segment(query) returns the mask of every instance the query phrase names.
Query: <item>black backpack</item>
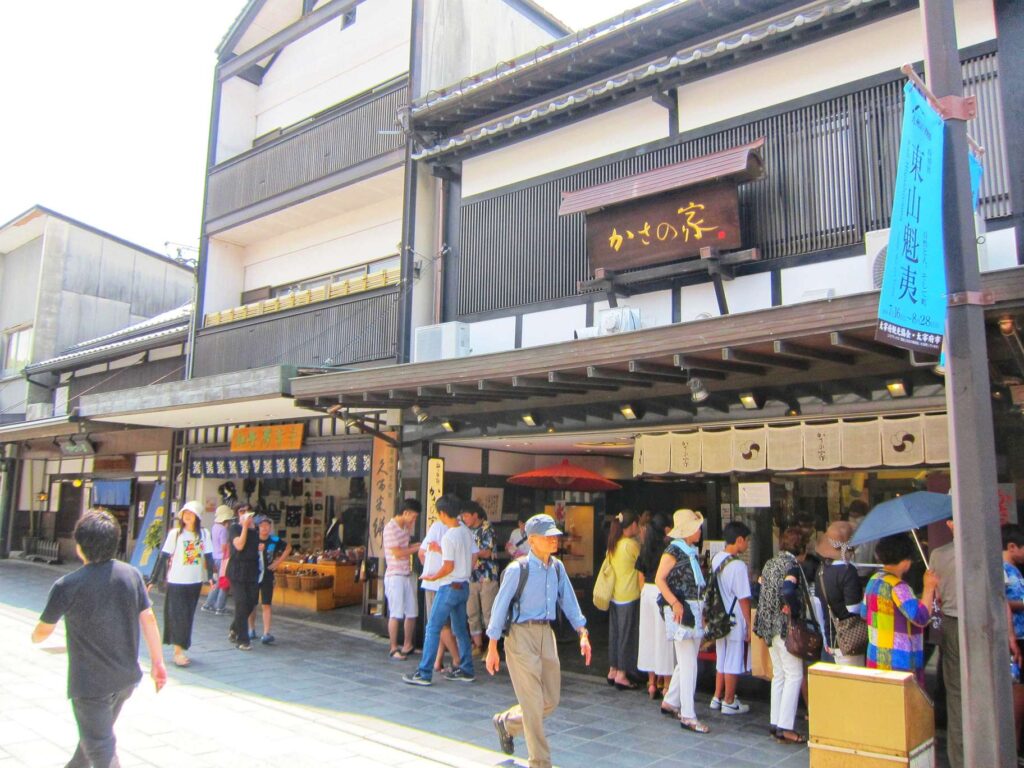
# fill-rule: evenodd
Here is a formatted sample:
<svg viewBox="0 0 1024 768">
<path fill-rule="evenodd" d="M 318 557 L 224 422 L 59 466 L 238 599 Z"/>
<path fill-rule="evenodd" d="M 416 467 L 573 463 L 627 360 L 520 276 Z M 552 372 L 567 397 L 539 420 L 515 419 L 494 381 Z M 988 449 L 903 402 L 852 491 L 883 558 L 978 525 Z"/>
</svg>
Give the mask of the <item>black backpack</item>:
<svg viewBox="0 0 1024 768">
<path fill-rule="evenodd" d="M 708 643 L 726 637 L 735 625 L 735 618 L 732 614 L 738 599 L 734 596 L 731 607 L 726 611 L 719 584 L 720 574 L 728 564 L 739 558 L 734 555 L 729 555 L 714 571 L 709 578 L 704 595 L 703 612 L 704 631 L 703 642 Z"/>
<path fill-rule="evenodd" d="M 522 556 L 513 561 L 518 564 L 517 573 L 517 587 L 507 613 L 503 627 L 502 636 L 507 637 L 511 627 L 517 620 L 519 616 L 519 608 L 522 595 L 526 585 L 528 573 L 528 556 Z M 551 557 L 556 569 L 556 576 L 560 581 L 563 567 L 558 559 L 553 556 Z M 502 578 L 510 578 L 508 574 L 511 568 L 506 568 Z"/>
</svg>

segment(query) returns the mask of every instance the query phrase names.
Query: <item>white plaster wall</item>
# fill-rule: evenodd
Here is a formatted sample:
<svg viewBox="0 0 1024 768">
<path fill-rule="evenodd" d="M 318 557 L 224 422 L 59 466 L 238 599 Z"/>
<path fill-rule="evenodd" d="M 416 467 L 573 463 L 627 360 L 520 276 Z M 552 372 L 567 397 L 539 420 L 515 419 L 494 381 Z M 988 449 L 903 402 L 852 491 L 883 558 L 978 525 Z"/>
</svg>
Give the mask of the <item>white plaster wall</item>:
<svg viewBox="0 0 1024 768">
<path fill-rule="evenodd" d="M 731 281 L 724 282 L 727 303 L 731 314 L 761 310 L 771 307 L 771 278 L 769 273 L 762 273 L 739 277 Z"/>
<path fill-rule="evenodd" d="M 670 289 L 631 296 L 619 299 L 618 303 L 620 307 L 630 307 L 639 309 L 642 329 L 671 324 L 672 313 L 671 315 L 672 293 Z M 609 307 L 607 300 L 594 303 L 594 311 L 595 323 L 600 311 Z"/>
<path fill-rule="evenodd" d="M 515 348 L 515 327 L 516 323 L 514 317 L 504 317 L 470 324 L 470 343 L 473 355 L 488 354 L 510 350 Z"/>
<path fill-rule="evenodd" d="M 980 271 L 994 271 L 1018 266 L 1018 248 L 1016 240 L 1016 233 L 1014 228 L 1010 227 L 1004 229 L 987 232 L 984 236 L 984 246 L 979 249 Z"/>
<path fill-rule="evenodd" d="M 494 476 L 509 476 L 534 469 L 536 465 L 535 456 L 531 454 L 516 453 L 492 450 L 489 454 L 489 475 Z"/>
<path fill-rule="evenodd" d="M 465 77 L 491 68 L 499 62 L 508 60 L 538 47 L 552 40 L 552 36 L 504 0 L 426 0 L 423 4 L 424 49 L 425 55 L 421 67 L 421 94 L 453 84 Z"/>
<path fill-rule="evenodd" d="M 244 270 L 243 291 L 270 285 L 278 285 L 382 258 L 398 252 L 401 239 L 401 198 L 376 202 L 368 206 L 351 210 L 309 226 L 303 227 L 245 247 L 241 257 Z"/>
<path fill-rule="evenodd" d="M 462 196 L 468 197 L 582 163 L 642 144 L 664 138 L 668 135 L 667 111 L 649 100 L 642 100 L 570 125 L 464 161 Z"/>
<path fill-rule="evenodd" d="M 37 300 L 39 292 L 41 257 L 43 242 L 43 237 L 39 237 L 5 254 L 0 255 L 0 332 L 24 324 L 32 324 L 35 318 Z"/>
<path fill-rule="evenodd" d="M 222 84 L 217 136 L 215 163 L 221 163 L 250 149 L 256 134 L 256 122 L 255 118 L 257 89 L 256 85 L 236 77 L 228 80 Z"/>
<path fill-rule="evenodd" d="M 255 125 L 257 137 L 276 128 L 286 127 L 391 79 L 407 71 L 409 66 L 409 42 L 412 0 L 374 0 L 358 4 L 355 23 L 342 31 L 339 20 L 327 23 L 283 49 L 264 78 L 256 96 Z"/>
<path fill-rule="evenodd" d="M 896 69 L 905 63 L 923 60 L 922 31 L 919 12 L 915 10 L 846 33 L 841 35 L 685 85 L 678 89 L 680 130 L 687 131 L 782 103 L 876 74 Z M 995 38 L 995 29 L 992 0 L 956 0 L 956 12 L 958 45 L 963 48 Z"/>
<path fill-rule="evenodd" d="M 205 288 L 201 317 L 208 313 L 220 311 L 239 305 L 243 288 L 243 248 L 211 237 L 208 245 Z"/>
<path fill-rule="evenodd" d="M 717 299 L 712 282 L 707 282 L 681 288 L 680 322 L 690 322 L 720 315 Z"/>
<path fill-rule="evenodd" d="M 808 292 L 832 289 L 835 297 L 864 292 L 873 290 L 871 267 L 871 259 L 865 255 L 784 269 L 781 274 L 782 304 L 790 304 L 826 298 L 822 296 L 806 296 Z"/>
<path fill-rule="evenodd" d="M 411 320 L 412 328 L 434 324 L 439 321 L 435 311 L 436 301 L 438 257 L 439 246 L 438 239 L 438 203 L 441 181 L 427 172 L 425 168 L 420 168 L 417 177 L 416 208 L 413 249 L 413 260 L 420 265 L 419 277 L 414 279 Z"/>
<path fill-rule="evenodd" d="M 586 310 L 583 305 L 531 313 L 523 316 L 522 343 L 522 348 L 573 340 L 574 329 L 586 327 Z"/>
<path fill-rule="evenodd" d="M 474 448 L 468 448 L 446 445 L 440 445 L 439 450 L 439 455 L 445 462 L 445 472 L 453 472 L 479 474 L 482 469 L 482 450 Z"/>
</svg>

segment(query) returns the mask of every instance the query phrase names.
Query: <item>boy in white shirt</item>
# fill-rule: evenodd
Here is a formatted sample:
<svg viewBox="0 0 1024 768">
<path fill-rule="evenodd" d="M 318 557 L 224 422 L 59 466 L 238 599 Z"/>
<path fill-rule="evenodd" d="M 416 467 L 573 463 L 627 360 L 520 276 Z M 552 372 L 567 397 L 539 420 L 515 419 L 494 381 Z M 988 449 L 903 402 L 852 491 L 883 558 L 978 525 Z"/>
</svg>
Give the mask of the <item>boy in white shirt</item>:
<svg viewBox="0 0 1024 768">
<path fill-rule="evenodd" d="M 735 625 L 727 636 L 716 641 L 716 690 L 710 705 L 710 709 L 719 709 L 724 716 L 749 713 L 749 706 L 741 702 L 735 693 L 739 676 L 747 672 L 746 655 L 746 645 L 749 640 L 751 596 L 749 573 L 745 562 L 739 556 L 748 550 L 751 531 L 743 522 L 731 522 L 724 527 L 723 535 L 726 545 L 723 552 L 718 553 L 712 560 L 712 571 L 718 573 L 718 583 L 723 603 L 733 616 Z"/>
</svg>

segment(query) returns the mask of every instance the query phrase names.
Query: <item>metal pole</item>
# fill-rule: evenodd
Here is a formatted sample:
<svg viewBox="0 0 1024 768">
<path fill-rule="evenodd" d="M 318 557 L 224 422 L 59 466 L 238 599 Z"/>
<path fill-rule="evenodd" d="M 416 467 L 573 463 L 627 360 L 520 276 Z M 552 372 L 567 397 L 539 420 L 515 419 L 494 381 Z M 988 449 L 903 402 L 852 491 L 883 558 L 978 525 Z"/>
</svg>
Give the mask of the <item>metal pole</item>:
<svg viewBox="0 0 1024 768">
<path fill-rule="evenodd" d="M 1005 601 L 1000 559 L 1001 548 L 997 502 L 994 441 L 983 307 L 979 301 L 980 283 L 970 189 L 966 124 L 963 120 L 946 119 L 943 199 L 947 294 L 965 298 L 964 302 L 951 302 L 947 312 L 946 394 L 949 419 L 955 535 L 964 746 L 964 766 L 978 767 L 1016 766 Z M 953 0 L 921 0 L 927 85 L 937 97 L 963 97 L 962 73 L 956 37 Z"/>
</svg>

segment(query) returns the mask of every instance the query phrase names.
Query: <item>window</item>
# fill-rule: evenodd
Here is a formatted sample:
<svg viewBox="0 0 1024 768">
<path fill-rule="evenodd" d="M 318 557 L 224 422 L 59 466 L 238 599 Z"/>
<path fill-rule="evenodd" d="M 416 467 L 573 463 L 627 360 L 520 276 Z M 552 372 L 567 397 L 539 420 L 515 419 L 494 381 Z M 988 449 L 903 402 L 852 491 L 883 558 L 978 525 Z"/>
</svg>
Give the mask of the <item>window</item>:
<svg viewBox="0 0 1024 768">
<path fill-rule="evenodd" d="M 351 279 L 358 279 L 387 269 L 391 270 L 400 268 L 399 256 L 395 255 L 382 259 L 332 273 L 309 278 L 294 283 L 276 286 L 272 290 L 272 296 L 276 298 L 286 296 L 290 294 L 338 283 Z"/>
<path fill-rule="evenodd" d="M 11 331 L 6 334 L 6 343 L 3 372 L 9 375 L 21 371 L 30 361 L 32 342 L 32 327 L 26 327 Z"/>
</svg>

